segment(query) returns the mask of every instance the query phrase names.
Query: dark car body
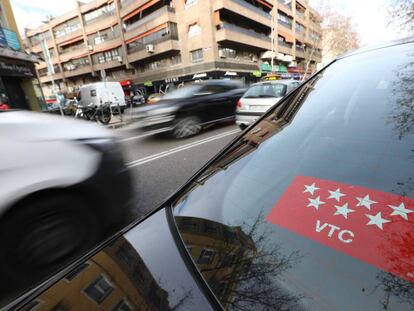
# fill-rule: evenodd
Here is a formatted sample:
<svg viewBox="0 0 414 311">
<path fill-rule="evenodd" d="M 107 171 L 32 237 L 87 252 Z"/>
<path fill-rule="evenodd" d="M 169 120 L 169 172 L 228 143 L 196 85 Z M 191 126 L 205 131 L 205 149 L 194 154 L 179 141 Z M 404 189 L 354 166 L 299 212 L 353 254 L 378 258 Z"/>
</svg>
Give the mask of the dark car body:
<svg viewBox="0 0 414 311">
<path fill-rule="evenodd" d="M 204 125 L 220 122 L 231 121 L 235 119 L 236 106 L 238 100 L 243 94 L 245 90 L 241 88 L 241 84 L 237 82 L 229 80 L 208 80 L 180 88 L 165 95 L 156 103 L 137 110 L 136 116 L 141 124 L 141 129 L 146 131 L 157 130 L 173 131 L 177 127 L 181 125 L 183 120 L 191 119 L 199 131 Z"/>
<path fill-rule="evenodd" d="M 413 148 L 414 139 L 413 112 L 414 40 L 356 53 L 337 60 L 315 75 L 286 97 L 229 145 L 158 209 L 142 221 L 122 231 L 90 254 L 56 275 L 38 288 L 12 302 L 8 307 L 38 308 L 35 310 L 179 310 L 412 310 L 414 305 L 413 284 L 414 251 L 413 240 L 414 225 Z M 354 66 L 360 68 L 358 72 L 348 69 Z"/>
</svg>

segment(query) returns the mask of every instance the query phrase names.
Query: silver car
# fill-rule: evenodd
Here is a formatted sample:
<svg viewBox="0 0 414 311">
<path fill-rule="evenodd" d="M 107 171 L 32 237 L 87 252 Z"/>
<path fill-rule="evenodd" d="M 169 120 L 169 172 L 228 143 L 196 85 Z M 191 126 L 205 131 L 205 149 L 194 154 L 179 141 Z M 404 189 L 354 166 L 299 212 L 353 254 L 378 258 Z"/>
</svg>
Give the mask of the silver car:
<svg viewBox="0 0 414 311">
<path fill-rule="evenodd" d="M 273 81 L 268 81 L 252 84 L 250 87 L 239 101 L 237 105 L 236 116 L 236 123 L 243 129 L 252 123 L 262 115 L 270 108 L 274 105 L 283 97 L 292 90 L 299 86 L 300 82 L 295 80 L 277 80 Z"/>
</svg>

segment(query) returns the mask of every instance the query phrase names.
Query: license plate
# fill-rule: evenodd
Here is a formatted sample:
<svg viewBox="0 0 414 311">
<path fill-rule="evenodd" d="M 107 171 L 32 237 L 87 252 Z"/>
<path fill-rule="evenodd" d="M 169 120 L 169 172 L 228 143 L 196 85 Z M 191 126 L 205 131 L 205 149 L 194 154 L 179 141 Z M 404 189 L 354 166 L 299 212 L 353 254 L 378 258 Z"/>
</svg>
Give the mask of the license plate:
<svg viewBox="0 0 414 311">
<path fill-rule="evenodd" d="M 259 105 L 250 105 L 249 108 L 250 111 L 257 111 L 262 112 L 264 109 L 264 107 Z"/>
</svg>

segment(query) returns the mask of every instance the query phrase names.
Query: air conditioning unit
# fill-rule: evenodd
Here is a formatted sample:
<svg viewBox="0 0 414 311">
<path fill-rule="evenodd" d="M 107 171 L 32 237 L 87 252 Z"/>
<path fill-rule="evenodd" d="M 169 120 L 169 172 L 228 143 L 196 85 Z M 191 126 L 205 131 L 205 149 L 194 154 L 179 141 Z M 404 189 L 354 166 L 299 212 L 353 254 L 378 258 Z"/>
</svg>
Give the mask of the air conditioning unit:
<svg viewBox="0 0 414 311">
<path fill-rule="evenodd" d="M 257 62 L 258 61 L 258 57 L 255 55 L 254 54 L 251 58 L 251 59 L 253 62 Z"/>
<path fill-rule="evenodd" d="M 72 64 L 68 65 L 67 64 L 67 68 L 70 72 L 71 71 L 76 69 L 76 66 Z"/>
<path fill-rule="evenodd" d="M 92 45 L 90 45 L 88 46 L 89 50 L 89 51 L 93 51 L 94 49 Z"/>
<path fill-rule="evenodd" d="M 116 59 L 117 60 L 121 63 L 122 63 L 123 59 L 122 60 L 122 56 L 117 56 Z"/>
<path fill-rule="evenodd" d="M 219 50 L 219 57 L 222 58 L 226 58 L 226 55 L 224 50 Z"/>
<path fill-rule="evenodd" d="M 146 51 L 149 53 L 154 53 L 155 51 L 154 46 L 153 44 L 150 44 L 146 45 Z"/>
</svg>

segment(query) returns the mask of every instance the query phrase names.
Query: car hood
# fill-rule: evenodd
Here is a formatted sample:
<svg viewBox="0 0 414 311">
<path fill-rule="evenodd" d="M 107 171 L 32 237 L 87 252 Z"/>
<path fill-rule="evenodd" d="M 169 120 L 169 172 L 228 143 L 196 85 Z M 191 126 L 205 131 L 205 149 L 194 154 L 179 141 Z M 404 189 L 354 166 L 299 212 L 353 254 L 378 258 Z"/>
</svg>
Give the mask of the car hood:
<svg viewBox="0 0 414 311">
<path fill-rule="evenodd" d="M 189 272 L 170 230 L 168 223 L 168 214 L 165 209 L 161 209 L 153 215 L 134 227 L 129 231 L 112 240 L 92 255 L 87 256 L 72 267 L 63 271 L 47 281 L 39 288 L 32 291 L 27 298 L 23 297 L 11 303 L 7 309 L 13 306 L 18 309 L 24 304 L 40 301 L 52 309 L 59 306 L 64 302 L 69 310 L 122 310 L 113 306 L 124 303 L 129 306 L 128 310 L 213 310 L 207 299 Z M 99 290 L 106 292 L 101 296 L 94 294 L 98 289 L 93 288 L 98 280 L 103 287 Z"/>
<path fill-rule="evenodd" d="M 49 115 L 45 113 L 24 111 L 10 111 L 8 112 L 0 113 L 0 130 L 2 137 L 11 137 L 16 140 L 27 141 L 61 140 L 72 139 L 104 138 L 114 136 L 110 131 L 89 122 L 81 120 L 77 120 L 67 117 L 62 117 L 53 115 Z"/>
</svg>

